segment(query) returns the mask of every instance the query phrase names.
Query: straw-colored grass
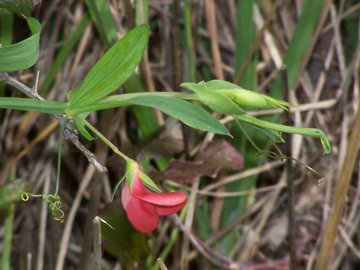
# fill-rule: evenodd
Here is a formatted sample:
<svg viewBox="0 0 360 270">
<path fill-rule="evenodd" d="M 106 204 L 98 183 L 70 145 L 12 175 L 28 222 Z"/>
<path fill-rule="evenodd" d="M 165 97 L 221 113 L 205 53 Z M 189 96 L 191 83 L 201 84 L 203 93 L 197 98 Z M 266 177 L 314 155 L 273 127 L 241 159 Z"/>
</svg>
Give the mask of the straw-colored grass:
<svg viewBox="0 0 360 270">
<path fill-rule="evenodd" d="M 40 73 L 38 90 L 49 100 L 65 100 L 67 90 L 74 89 L 107 48 L 136 24 L 149 23 L 152 33 L 141 66 L 118 92 L 161 91 L 184 91 L 178 87 L 181 82 L 221 79 L 279 98 L 283 95 L 279 71 L 282 64 L 288 67 L 290 112 L 292 124 L 299 127 L 317 127 L 326 132 L 332 145 L 332 154 L 324 156 L 319 142 L 312 138 L 292 136 L 292 167 L 290 176 L 295 186 L 294 209 L 296 269 L 357 269 L 360 259 L 360 209 L 359 134 L 359 73 L 360 59 L 359 20 L 360 4 L 355 1 L 306 0 L 302 1 L 271 0 L 265 1 L 178 1 L 76 1 L 44 1 L 34 13 L 42 25 L 40 58 L 35 67 L 10 75 L 30 87 L 35 83 L 37 69 Z M 164 170 L 171 160 L 198 162 L 210 143 L 219 138 L 192 130 L 151 109 L 135 106 L 125 109 L 114 109 L 91 115 L 91 120 L 104 135 L 130 156 L 137 158 L 163 189 L 182 187 L 189 195 L 189 204 L 183 212 L 162 220 L 161 226 L 148 236 L 136 234 L 128 225 L 122 209 L 119 191 L 111 203 L 113 188 L 124 172 L 124 165 L 100 142 L 84 142 L 85 146 L 94 153 L 97 160 L 110 171 L 101 175 L 69 141 L 63 146 L 60 194 L 65 217 L 63 224 L 53 220 L 45 203 L 35 199 L 25 202 L 18 200 L 18 192 L 23 189 L 35 194 L 52 191 L 55 187 L 58 127 L 48 115 L 0 110 L 0 251 L 3 268 L 7 265 L 14 269 L 92 269 L 93 251 L 93 238 L 99 241 L 100 234 L 93 235 L 93 218 L 98 215 L 114 227 L 114 231 L 101 221 L 103 245 L 101 263 L 103 269 L 289 269 L 288 204 L 285 166 L 283 162 L 258 153 L 236 125 L 232 126 L 230 117 L 215 115 L 230 128 L 234 138 L 224 138 L 234 145 L 246 163 L 242 170 L 223 169 L 213 177 L 199 175 L 186 182 L 163 177 L 159 171 Z M 249 134 L 264 151 L 277 150 L 255 130 L 245 127 Z M 283 118 L 280 110 L 260 110 L 250 114 L 281 122 Z M 25 35 L 21 18 L 14 17 L 13 38 L 20 41 Z M 14 88 L 0 86 L 0 94 L 4 96 L 21 95 Z M 99 245 L 95 245 L 96 258 L 99 262 Z M 0 39 L 10 39 L 0 32 Z M 312 172 L 304 164 L 311 166 L 317 173 Z"/>
</svg>

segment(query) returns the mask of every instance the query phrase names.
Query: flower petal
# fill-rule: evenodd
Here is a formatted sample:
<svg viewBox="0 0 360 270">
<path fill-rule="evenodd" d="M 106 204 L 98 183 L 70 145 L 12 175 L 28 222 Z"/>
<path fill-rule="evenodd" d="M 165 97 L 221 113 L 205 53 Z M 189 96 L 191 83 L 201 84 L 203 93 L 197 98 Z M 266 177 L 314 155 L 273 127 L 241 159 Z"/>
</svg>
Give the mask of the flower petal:
<svg viewBox="0 0 360 270">
<path fill-rule="evenodd" d="M 161 216 L 166 215 L 170 215 L 175 213 L 182 209 L 185 205 L 186 203 L 186 199 L 184 202 L 175 206 L 168 207 L 166 206 L 162 206 L 154 205 L 158 214 L 159 215 Z"/>
<path fill-rule="evenodd" d="M 148 191 L 140 179 L 136 178 L 133 183 L 131 191 L 131 195 L 140 199 L 146 202 L 159 206 L 172 207 L 177 206 L 186 202 L 187 198 L 186 193 L 182 191 L 177 192 L 159 193 L 155 193 Z"/>
<path fill-rule="evenodd" d="M 123 196 L 122 200 L 128 219 L 135 229 L 143 233 L 148 233 L 155 229 L 159 224 L 159 216 L 154 206 L 139 199 L 130 195 L 126 190 L 127 185 L 125 185 L 123 189 Z"/>
<path fill-rule="evenodd" d="M 123 206 L 125 210 L 127 207 L 127 205 L 132 196 L 129 189 L 127 182 L 126 181 L 122 189 L 122 198 L 121 196 Z"/>
</svg>

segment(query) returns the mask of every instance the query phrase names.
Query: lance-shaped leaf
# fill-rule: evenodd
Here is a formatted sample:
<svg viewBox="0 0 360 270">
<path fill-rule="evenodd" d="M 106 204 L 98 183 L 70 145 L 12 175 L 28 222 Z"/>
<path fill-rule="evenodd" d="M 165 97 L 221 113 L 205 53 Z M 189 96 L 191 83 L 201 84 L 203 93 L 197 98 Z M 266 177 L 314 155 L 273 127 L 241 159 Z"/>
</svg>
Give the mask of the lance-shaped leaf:
<svg viewBox="0 0 360 270">
<path fill-rule="evenodd" d="M 130 31 L 121 39 L 110 48 L 92 68 L 81 83 L 74 92 L 69 93 L 68 97 L 71 108 L 75 108 L 80 105 L 95 102 L 105 97 L 122 85 L 134 71 L 140 62 L 144 50 L 147 44 L 149 33 L 148 25 L 141 25 Z"/>
<path fill-rule="evenodd" d="M 40 23 L 34 18 L 30 17 L 26 17 L 26 20 L 31 31 L 32 35 L 28 38 L 20 42 L 10 45 L 0 47 L 0 72 L 7 72 L 21 70 L 30 67 L 36 63 L 38 59 L 39 55 L 39 39 L 40 35 L 41 27 Z"/>
<path fill-rule="evenodd" d="M 123 106 L 136 105 L 145 106 L 160 110 L 165 113 L 173 117 L 194 128 L 219 134 L 225 135 L 229 135 L 228 131 L 223 124 L 222 124 L 204 109 L 189 102 L 175 98 L 161 96 L 161 93 L 145 93 L 143 95 L 139 94 L 133 94 L 113 95 L 94 103 L 77 106 L 77 108 L 72 109 L 67 112 L 69 116 L 92 111 L 106 109 Z"/>
<path fill-rule="evenodd" d="M 111 6 L 110 1 L 98 0 L 85 0 L 85 3 L 93 21 L 98 33 L 100 36 L 103 42 L 108 48 L 117 41 L 117 37 L 116 24 L 113 16 L 111 12 L 110 7 Z"/>
<path fill-rule="evenodd" d="M 45 100 L 37 100 L 26 98 L 1 97 L 0 98 L 0 109 L 12 109 L 26 111 L 37 112 L 44 113 L 55 114 L 59 115 L 64 113 L 67 106 L 67 104 L 62 102 L 51 101 Z"/>
</svg>

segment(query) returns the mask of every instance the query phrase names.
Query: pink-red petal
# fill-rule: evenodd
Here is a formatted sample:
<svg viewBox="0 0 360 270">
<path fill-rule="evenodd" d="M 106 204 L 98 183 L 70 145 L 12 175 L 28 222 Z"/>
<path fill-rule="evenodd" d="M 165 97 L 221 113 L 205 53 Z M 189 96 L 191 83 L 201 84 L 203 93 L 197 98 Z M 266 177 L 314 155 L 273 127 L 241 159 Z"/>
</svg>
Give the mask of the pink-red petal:
<svg viewBox="0 0 360 270">
<path fill-rule="evenodd" d="M 186 193 L 182 191 L 177 192 L 159 193 L 155 193 L 148 191 L 140 179 L 136 178 L 133 183 L 131 190 L 131 192 L 132 196 L 136 197 L 146 202 L 159 206 L 163 206 L 170 207 L 177 206 L 186 202 L 187 198 Z"/>
<path fill-rule="evenodd" d="M 166 215 L 170 215 L 175 213 L 179 211 L 185 206 L 186 202 L 186 199 L 184 202 L 175 206 L 168 207 L 166 206 L 162 206 L 154 205 L 158 214 L 159 215 L 161 216 Z"/>
<path fill-rule="evenodd" d="M 127 207 L 127 205 L 130 200 L 132 196 L 131 194 L 127 183 L 126 182 L 122 189 L 122 198 L 121 196 L 123 206 L 125 210 Z"/>
<path fill-rule="evenodd" d="M 139 199 L 134 197 L 131 197 L 127 204 L 125 209 L 128 219 L 135 229 L 143 233 L 147 233 L 153 231 L 159 224 L 159 216 L 154 206 Z"/>
</svg>

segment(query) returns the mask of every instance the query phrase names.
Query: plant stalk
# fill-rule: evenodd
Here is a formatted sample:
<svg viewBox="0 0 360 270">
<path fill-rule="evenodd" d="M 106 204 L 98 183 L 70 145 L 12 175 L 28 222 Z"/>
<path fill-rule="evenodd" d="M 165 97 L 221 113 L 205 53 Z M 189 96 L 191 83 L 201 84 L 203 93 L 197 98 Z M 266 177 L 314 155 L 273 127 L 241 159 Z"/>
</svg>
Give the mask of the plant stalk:
<svg viewBox="0 0 360 270">
<path fill-rule="evenodd" d="M 292 146 L 291 137 L 288 133 L 284 135 L 286 144 L 285 147 L 285 156 L 289 157 L 286 161 L 286 170 L 288 202 L 288 222 L 289 244 L 289 270 L 296 270 L 296 231 L 295 208 L 295 196 L 294 185 L 291 174 L 292 170 Z M 288 80 L 287 69 L 284 64 L 281 68 L 282 85 L 283 91 L 284 100 L 289 102 L 289 93 Z M 290 113 L 291 112 L 287 111 L 284 113 L 285 117 L 285 124 L 290 126 L 291 122 L 291 118 Z"/>
<path fill-rule="evenodd" d="M 93 126 L 86 120 L 84 118 L 83 122 L 86 127 L 90 130 L 102 141 L 116 154 L 123 158 L 126 161 L 130 161 L 133 160 L 119 150 L 114 144 L 110 141 L 101 133 Z"/>
</svg>

